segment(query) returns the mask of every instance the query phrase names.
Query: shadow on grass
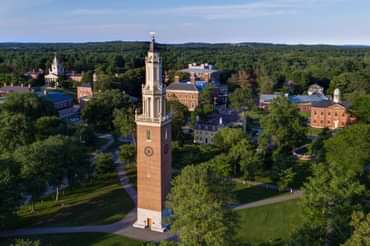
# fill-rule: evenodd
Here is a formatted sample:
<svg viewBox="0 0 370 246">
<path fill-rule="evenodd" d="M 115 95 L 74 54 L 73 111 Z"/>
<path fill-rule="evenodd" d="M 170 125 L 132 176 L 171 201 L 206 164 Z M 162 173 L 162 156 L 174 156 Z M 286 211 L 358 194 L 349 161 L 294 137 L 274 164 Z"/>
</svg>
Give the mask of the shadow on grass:
<svg viewBox="0 0 370 246">
<path fill-rule="evenodd" d="M 88 245 L 103 246 L 107 245 L 112 246 L 138 246 L 142 244 L 142 242 L 135 240 L 130 239 L 116 235 L 101 233 L 76 233 L 72 234 L 61 234 L 39 235 L 23 237 L 22 238 L 36 241 L 39 240 L 42 245 L 50 246 L 48 245 L 57 246 L 81 246 Z M 0 246 L 10 245 L 15 242 L 15 238 L 8 238 L 0 243 Z"/>
<path fill-rule="evenodd" d="M 247 184 L 237 184 L 234 193 L 238 202 L 241 204 L 253 202 L 272 197 L 282 194 L 283 193 L 276 190 L 271 189 L 267 189 L 261 185 L 252 186 Z"/>
<path fill-rule="evenodd" d="M 95 183 L 84 186 L 72 188 L 68 189 L 58 202 L 54 201 L 53 195 L 36 203 L 36 211 L 32 214 L 29 206 L 24 206 L 18 211 L 19 219 L 12 225 L 7 226 L 10 228 L 21 228 L 35 226 L 39 227 L 50 226 L 71 226 L 98 225 L 109 224 L 120 220 L 134 207 L 133 203 L 127 194 L 118 183 L 116 176 L 108 176 L 108 180 L 99 180 Z"/>
</svg>

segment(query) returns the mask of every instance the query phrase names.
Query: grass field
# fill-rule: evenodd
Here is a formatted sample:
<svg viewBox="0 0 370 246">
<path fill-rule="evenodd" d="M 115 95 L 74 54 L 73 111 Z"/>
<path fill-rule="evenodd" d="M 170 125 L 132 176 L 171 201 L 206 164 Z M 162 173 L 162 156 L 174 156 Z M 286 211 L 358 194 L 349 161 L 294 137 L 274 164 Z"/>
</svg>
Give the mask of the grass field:
<svg viewBox="0 0 370 246">
<path fill-rule="evenodd" d="M 19 228 L 23 227 L 40 226 L 73 226 L 88 225 L 109 224 L 117 221 L 121 219 L 133 208 L 133 204 L 129 197 L 119 184 L 116 174 L 113 172 L 103 178 L 85 186 L 70 188 L 65 191 L 58 202 L 55 201 L 53 196 L 44 199 L 35 204 L 36 211 L 32 214 L 30 206 L 22 206 L 18 212 L 20 219 L 10 226 Z"/>
<path fill-rule="evenodd" d="M 26 239 L 35 240 L 33 241 L 39 240 L 42 246 L 138 246 L 142 244 L 142 242 L 123 237 L 117 235 L 101 233 L 77 233 L 73 234 L 57 234 L 51 235 L 29 236 L 25 237 Z M 15 239 L 10 239 L 0 242 L 0 246 L 7 246 L 14 243 Z"/>
<path fill-rule="evenodd" d="M 269 190 L 264 188 L 260 186 L 254 186 L 246 184 L 243 184 L 238 182 L 236 184 L 234 192 L 237 200 L 240 204 L 252 202 L 272 197 L 280 194 L 282 193 L 275 190 Z"/>
<path fill-rule="evenodd" d="M 302 224 L 301 209 L 298 203 L 299 199 L 291 201 L 275 204 L 254 208 L 246 209 L 238 211 L 237 214 L 240 220 L 239 224 L 240 224 L 237 234 L 238 241 L 245 243 L 249 243 L 252 245 L 259 245 L 263 243 L 282 240 L 286 240 L 290 234 L 298 227 Z"/>
</svg>

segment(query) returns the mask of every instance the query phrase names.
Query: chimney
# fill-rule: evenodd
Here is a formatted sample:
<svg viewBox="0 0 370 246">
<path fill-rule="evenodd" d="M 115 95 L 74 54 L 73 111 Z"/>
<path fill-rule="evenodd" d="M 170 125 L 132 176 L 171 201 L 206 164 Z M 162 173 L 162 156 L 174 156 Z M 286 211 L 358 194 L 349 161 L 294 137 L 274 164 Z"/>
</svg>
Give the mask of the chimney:
<svg viewBox="0 0 370 246">
<path fill-rule="evenodd" d="M 180 82 L 180 76 L 179 75 L 175 75 L 175 82 Z"/>
</svg>

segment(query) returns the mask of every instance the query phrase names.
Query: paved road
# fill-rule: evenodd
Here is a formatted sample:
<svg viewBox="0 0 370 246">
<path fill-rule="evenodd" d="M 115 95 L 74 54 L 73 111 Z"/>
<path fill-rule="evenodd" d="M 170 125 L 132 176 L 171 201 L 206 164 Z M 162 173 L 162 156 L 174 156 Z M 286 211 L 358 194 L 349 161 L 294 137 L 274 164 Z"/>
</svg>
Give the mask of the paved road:
<svg viewBox="0 0 370 246">
<path fill-rule="evenodd" d="M 136 219 L 136 209 L 134 209 L 123 219 L 115 223 L 108 225 L 87 226 L 71 227 L 51 227 L 37 228 L 19 229 L 11 231 L 4 231 L 0 232 L 0 237 L 7 237 L 31 235 L 46 234 L 55 234 L 78 233 L 99 232 L 116 234 L 119 235 L 134 239 L 148 241 L 158 241 L 168 239 L 176 239 L 175 235 L 169 232 L 162 233 L 154 232 L 147 230 L 137 229 L 132 226 Z M 303 196 L 303 192 L 298 191 L 296 192 L 287 194 L 262 200 L 255 202 L 243 204 L 235 207 L 234 209 L 238 210 L 262 206 L 290 200 L 297 199 Z M 125 171 L 122 167 L 121 162 L 118 157 L 118 149 L 116 149 L 112 152 L 115 164 L 117 164 L 116 169 L 118 177 L 122 186 L 136 204 L 136 198 L 137 196 L 136 191 L 132 184 L 130 184 Z M 109 139 L 109 142 L 102 147 L 101 150 L 106 150 L 113 142 L 113 137 L 108 135 L 103 137 Z"/>
</svg>

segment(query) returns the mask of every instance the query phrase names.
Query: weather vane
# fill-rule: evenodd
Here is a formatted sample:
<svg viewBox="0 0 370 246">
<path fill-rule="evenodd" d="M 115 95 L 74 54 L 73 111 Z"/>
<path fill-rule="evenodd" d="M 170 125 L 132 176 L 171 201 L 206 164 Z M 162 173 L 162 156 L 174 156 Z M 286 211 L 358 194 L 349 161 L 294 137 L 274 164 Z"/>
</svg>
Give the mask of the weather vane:
<svg viewBox="0 0 370 246">
<path fill-rule="evenodd" d="M 150 34 L 153 40 L 155 39 L 155 37 L 156 33 L 154 32 L 150 32 Z"/>
</svg>

